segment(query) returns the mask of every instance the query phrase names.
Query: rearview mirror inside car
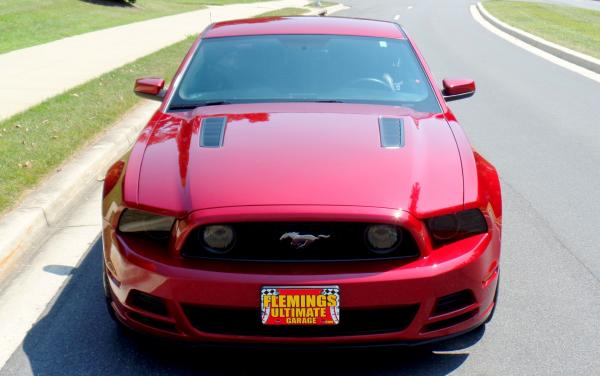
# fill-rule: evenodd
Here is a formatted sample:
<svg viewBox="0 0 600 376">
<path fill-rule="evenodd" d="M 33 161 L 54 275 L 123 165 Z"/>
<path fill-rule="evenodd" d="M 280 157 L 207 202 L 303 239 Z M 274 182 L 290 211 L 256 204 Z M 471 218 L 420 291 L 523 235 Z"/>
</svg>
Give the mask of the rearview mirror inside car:
<svg viewBox="0 0 600 376">
<path fill-rule="evenodd" d="M 134 89 L 135 94 L 144 98 L 156 100 L 160 101 L 164 98 L 165 92 L 164 88 L 165 80 L 161 78 L 154 77 L 136 78 Z"/>
<path fill-rule="evenodd" d="M 443 79 L 443 89 L 442 93 L 446 101 L 451 101 L 466 98 L 472 96 L 475 92 L 476 89 L 474 80 L 468 79 Z"/>
</svg>

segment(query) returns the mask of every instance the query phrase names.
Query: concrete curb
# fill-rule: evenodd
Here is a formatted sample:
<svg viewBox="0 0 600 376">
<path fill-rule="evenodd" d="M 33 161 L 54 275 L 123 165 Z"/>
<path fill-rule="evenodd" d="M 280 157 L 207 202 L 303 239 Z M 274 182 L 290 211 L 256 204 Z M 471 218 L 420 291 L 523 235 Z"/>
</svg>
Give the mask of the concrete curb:
<svg viewBox="0 0 600 376">
<path fill-rule="evenodd" d="M 26 249 L 39 239 L 65 215 L 67 211 L 90 189 L 92 185 L 103 178 L 106 171 L 114 161 L 125 153 L 136 139 L 139 133 L 159 105 L 154 101 L 142 101 L 126 113 L 109 129 L 103 133 L 89 146 L 77 153 L 61 167 L 59 171 L 51 176 L 38 187 L 26 195 L 20 204 L 0 218 L 0 271 L 7 268 L 21 252 Z M 325 10 L 328 14 L 348 8 L 339 4 L 331 7 L 320 9 L 313 9 L 306 15 L 316 15 Z"/>
<path fill-rule="evenodd" d="M 544 39 L 509 25 L 504 22 L 499 20 L 489 13 L 484 7 L 481 2 L 478 2 L 476 7 L 480 14 L 484 19 L 495 27 L 508 34 L 526 43 L 566 61 L 567 61 L 594 72 L 600 74 L 600 60 L 590 56 L 570 49 Z"/>
<path fill-rule="evenodd" d="M 77 153 L 53 175 L 25 197 L 23 201 L 15 208 L 0 218 L 0 268 L 4 269 L 17 254 L 29 246 L 46 231 L 55 224 L 66 214 L 66 210 L 79 199 L 89 188 L 92 184 L 103 178 L 106 171 L 112 162 L 125 153 L 133 142 L 154 111 L 158 108 L 158 103 L 153 101 L 142 101 L 129 111 L 117 122 L 88 147 Z"/>
</svg>

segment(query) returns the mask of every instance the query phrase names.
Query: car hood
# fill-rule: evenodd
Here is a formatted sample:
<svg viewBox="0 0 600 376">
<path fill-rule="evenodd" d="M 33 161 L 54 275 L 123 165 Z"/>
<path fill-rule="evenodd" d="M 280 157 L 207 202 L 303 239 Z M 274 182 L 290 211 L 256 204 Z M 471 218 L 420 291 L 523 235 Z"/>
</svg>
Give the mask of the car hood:
<svg viewBox="0 0 600 376">
<path fill-rule="evenodd" d="M 164 114 L 143 137 L 145 149 L 138 173 L 137 200 L 139 205 L 180 213 L 211 208 L 256 205 L 337 205 L 388 208 L 405 210 L 419 216 L 438 210 L 463 204 L 463 180 L 459 153 L 451 131 L 443 116 L 418 113 L 405 109 L 387 106 L 282 104 L 278 105 L 238 105 L 207 107 L 183 114 Z M 222 147 L 200 147 L 200 130 L 203 118 L 219 116 L 227 118 Z M 400 118 L 404 123 L 404 147 L 384 149 L 381 145 L 379 123 L 381 117 Z"/>
</svg>

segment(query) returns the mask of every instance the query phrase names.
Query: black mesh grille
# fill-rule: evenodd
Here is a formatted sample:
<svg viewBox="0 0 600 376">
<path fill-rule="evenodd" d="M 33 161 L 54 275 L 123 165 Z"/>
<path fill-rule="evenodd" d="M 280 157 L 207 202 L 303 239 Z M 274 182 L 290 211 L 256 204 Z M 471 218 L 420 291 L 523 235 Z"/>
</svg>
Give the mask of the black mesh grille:
<svg viewBox="0 0 600 376">
<path fill-rule="evenodd" d="M 422 331 L 424 333 L 442 329 L 447 328 L 453 326 L 470 319 L 478 313 L 477 309 L 470 311 L 455 317 L 429 324 L 424 327 Z"/>
<path fill-rule="evenodd" d="M 418 246 L 409 231 L 398 227 L 402 240 L 392 252 L 387 254 L 379 254 L 369 251 L 365 239 L 365 231 L 370 224 L 350 222 L 329 222 L 325 223 L 303 222 L 249 222 L 230 224 L 236 233 L 236 240 L 232 250 L 225 254 L 214 254 L 205 249 L 202 239 L 202 227 L 195 229 L 188 237 L 182 250 L 182 256 L 193 258 L 282 262 L 288 262 L 379 260 L 414 258 L 419 256 Z M 294 232 L 301 234 L 325 235 L 329 238 L 323 237 L 302 248 L 298 249 L 292 245 L 290 240 L 281 240 L 283 234 Z"/>
<path fill-rule="evenodd" d="M 177 332 L 176 325 L 172 323 L 154 319 L 134 312 L 129 312 L 128 315 L 131 319 L 147 326 L 153 327 L 162 330 L 172 332 Z"/>
<path fill-rule="evenodd" d="M 127 300 L 130 305 L 152 313 L 164 316 L 168 315 L 168 311 L 165 302 L 161 299 L 141 292 L 136 290 L 132 290 L 129 295 Z"/>
<path fill-rule="evenodd" d="M 253 336 L 280 337 L 315 337 L 361 335 L 376 334 L 401 331 L 408 327 L 414 318 L 419 307 L 418 305 L 401 306 L 382 309 L 340 309 L 340 321 L 338 325 L 318 326 L 267 326 L 262 324 L 260 318 L 260 311 L 256 309 L 222 309 L 188 305 L 183 307 L 186 314 L 192 325 L 199 330 L 208 333 Z"/>
<path fill-rule="evenodd" d="M 459 310 L 464 308 L 470 305 L 475 303 L 475 299 L 472 292 L 469 290 L 464 290 L 459 292 L 444 296 L 438 299 L 434 308 L 433 315 L 438 315 L 447 313 Z"/>
</svg>

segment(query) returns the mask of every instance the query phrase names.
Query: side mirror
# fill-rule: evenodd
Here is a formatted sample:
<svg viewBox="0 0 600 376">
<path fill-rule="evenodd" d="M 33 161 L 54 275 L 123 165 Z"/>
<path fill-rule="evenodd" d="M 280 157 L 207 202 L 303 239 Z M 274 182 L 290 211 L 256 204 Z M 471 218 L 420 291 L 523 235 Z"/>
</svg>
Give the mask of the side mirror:
<svg viewBox="0 0 600 376">
<path fill-rule="evenodd" d="M 466 79 L 443 79 L 443 89 L 442 93 L 446 102 L 465 98 L 472 96 L 475 92 L 476 89 L 474 80 Z"/>
<path fill-rule="evenodd" d="M 134 89 L 134 93 L 139 96 L 149 99 L 161 101 L 164 97 L 166 91 L 164 90 L 165 80 L 161 78 L 146 77 L 136 79 Z"/>
</svg>

